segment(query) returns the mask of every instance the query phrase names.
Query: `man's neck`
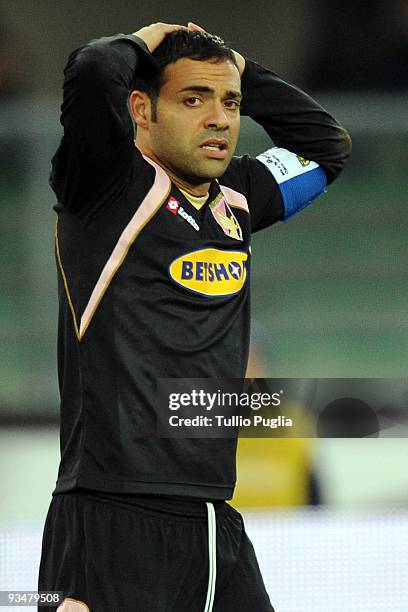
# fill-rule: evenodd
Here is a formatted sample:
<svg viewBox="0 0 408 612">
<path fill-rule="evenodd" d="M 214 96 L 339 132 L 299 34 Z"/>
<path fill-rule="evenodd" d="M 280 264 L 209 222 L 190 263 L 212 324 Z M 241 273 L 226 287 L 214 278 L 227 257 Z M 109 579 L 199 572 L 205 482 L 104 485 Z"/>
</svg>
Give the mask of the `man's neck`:
<svg viewBox="0 0 408 612">
<path fill-rule="evenodd" d="M 194 196 L 199 197 L 208 195 L 211 183 L 212 182 L 208 182 L 197 185 L 193 185 L 178 176 L 170 169 L 152 152 L 138 142 L 134 142 L 136 146 L 142 154 L 151 159 L 163 169 L 175 185 L 181 190 Z"/>
</svg>

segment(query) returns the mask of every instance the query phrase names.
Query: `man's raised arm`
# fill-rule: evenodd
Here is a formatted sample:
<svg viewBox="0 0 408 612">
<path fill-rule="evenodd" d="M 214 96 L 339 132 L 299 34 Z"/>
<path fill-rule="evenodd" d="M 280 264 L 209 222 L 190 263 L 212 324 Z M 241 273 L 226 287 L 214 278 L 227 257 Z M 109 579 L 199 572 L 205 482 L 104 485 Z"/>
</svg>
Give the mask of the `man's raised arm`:
<svg viewBox="0 0 408 612">
<path fill-rule="evenodd" d="M 61 121 L 64 131 L 60 145 L 52 161 L 51 185 L 61 205 L 73 211 L 92 208 L 96 201 L 101 205 L 105 197 L 112 196 L 113 187 L 123 185 L 129 168 L 127 161 L 134 148 L 133 124 L 127 106 L 128 97 L 136 75 L 141 76 L 155 69 L 156 63 L 150 52 L 159 44 L 168 33 L 183 26 L 164 24 L 154 24 L 129 35 L 122 34 L 110 37 L 103 37 L 77 49 L 71 53 L 64 71 L 63 100 L 61 108 Z"/>
<path fill-rule="evenodd" d="M 322 166 L 329 184 L 340 174 L 351 152 L 351 140 L 347 131 L 310 96 L 294 85 L 288 83 L 271 71 L 246 58 L 245 70 L 242 76 L 242 89 L 243 95 L 242 114 L 250 117 L 262 126 L 277 146 L 288 150 L 307 160 L 311 160 Z"/>
</svg>

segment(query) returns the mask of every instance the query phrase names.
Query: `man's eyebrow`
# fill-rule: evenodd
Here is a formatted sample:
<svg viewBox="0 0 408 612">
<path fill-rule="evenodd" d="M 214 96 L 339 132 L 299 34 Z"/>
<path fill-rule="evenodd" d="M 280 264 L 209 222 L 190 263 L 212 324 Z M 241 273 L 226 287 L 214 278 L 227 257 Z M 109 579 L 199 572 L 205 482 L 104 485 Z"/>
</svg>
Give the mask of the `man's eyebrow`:
<svg viewBox="0 0 408 612">
<path fill-rule="evenodd" d="M 197 85 L 192 85 L 182 89 L 177 92 L 180 93 L 185 92 L 202 93 L 214 93 L 214 89 L 207 86 Z M 238 91 L 230 90 L 226 92 L 226 98 L 242 99 L 242 94 Z"/>
</svg>

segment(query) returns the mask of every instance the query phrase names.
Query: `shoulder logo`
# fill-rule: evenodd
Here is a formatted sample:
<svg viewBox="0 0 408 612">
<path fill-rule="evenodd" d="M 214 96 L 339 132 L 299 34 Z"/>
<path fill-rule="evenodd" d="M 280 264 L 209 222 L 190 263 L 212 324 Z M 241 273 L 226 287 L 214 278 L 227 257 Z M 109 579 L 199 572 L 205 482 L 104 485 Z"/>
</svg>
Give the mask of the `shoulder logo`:
<svg viewBox="0 0 408 612">
<path fill-rule="evenodd" d="M 242 241 L 242 230 L 236 218 L 222 193 L 210 204 L 210 209 L 215 220 L 220 226 L 225 234 L 229 237 L 237 240 Z"/>
<path fill-rule="evenodd" d="M 271 173 L 279 185 L 316 169 L 319 167 L 317 163 L 287 150 L 283 148 L 274 147 L 258 156 L 257 160 L 264 164 Z"/>
<path fill-rule="evenodd" d="M 199 226 L 193 217 L 186 212 L 177 199 L 172 196 L 171 195 L 167 202 L 166 209 L 174 215 L 179 215 L 190 224 L 190 226 L 194 228 L 194 230 L 199 231 L 200 227 Z"/>
<path fill-rule="evenodd" d="M 297 158 L 302 166 L 306 166 L 310 164 L 310 160 L 308 160 L 301 156 L 297 156 Z"/>
<path fill-rule="evenodd" d="M 243 251 L 229 251 L 212 248 L 207 248 L 185 254 L 173 261 L 169 268 L 169 274 L 173 281 L 192 292 L 211 297 L 221 297 L 238 293 L 242 288 L 246 280 L 248 254 Z"/>
</svg>

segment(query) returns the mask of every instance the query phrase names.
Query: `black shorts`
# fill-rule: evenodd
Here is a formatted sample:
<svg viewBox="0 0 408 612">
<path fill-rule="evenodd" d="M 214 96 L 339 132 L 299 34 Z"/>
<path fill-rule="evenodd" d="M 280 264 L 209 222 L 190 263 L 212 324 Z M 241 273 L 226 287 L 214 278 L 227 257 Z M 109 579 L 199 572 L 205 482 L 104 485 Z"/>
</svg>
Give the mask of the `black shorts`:
<svg viewBox="0 0 408 612">
<path fill-rule="evenodd" d="M 62 591 L 66 600 L 59 610 L 66 612 L 213 612 L 274 612 L 263 582 L 252 544 L 245 531 L 242 516 L 225 502 L 204 503 L 200 502 L 138 496 L 131 504 L 112 499 L 106 494 L 74 493 L 56 495 L 52 500 L 45 525 L 39 577 L 39 591 Z M 51 612 L 57 608 L 39 607 L 42 612 Z"/>
</svg>

